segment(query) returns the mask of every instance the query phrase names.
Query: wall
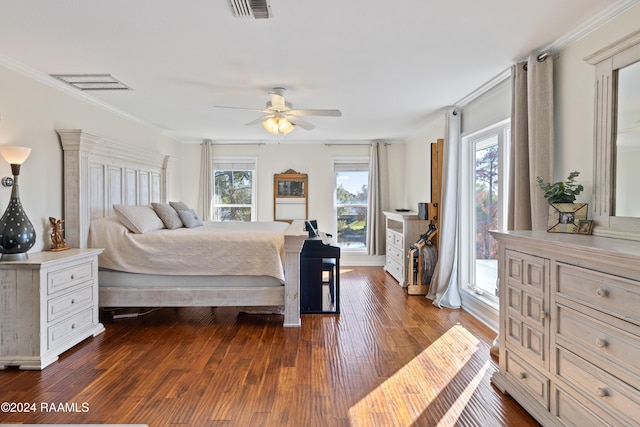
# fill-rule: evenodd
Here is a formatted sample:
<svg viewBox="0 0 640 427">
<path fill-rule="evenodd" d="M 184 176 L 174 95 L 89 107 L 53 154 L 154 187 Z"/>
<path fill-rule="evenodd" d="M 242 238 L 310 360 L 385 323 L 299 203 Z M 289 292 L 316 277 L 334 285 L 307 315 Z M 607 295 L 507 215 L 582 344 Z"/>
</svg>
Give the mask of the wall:
<svg viewBox="0 0 640 427">
<path fill-rule="evenodd" d="M 309 216 L 318 220 L 319 228 L 323 231 L 331 232 L 332 222 L 332 207 L 334 178 L 332 164 L 333 158 L 346 157 L 369 157 L 370 144 L 350 145 L 327 145 L 323 143 L 291 144 L 285 142 L 280 144 L 252 145 L 214 145 L 213 150 L 214 156 L 249 156 L 258 158 L 258 221 L 273 221 L 273 175 L 291 169 L 308 174 L 309 202 Z M 188 154 L 184 156 L 185 163 L 198 164 L 198 168 L 189 168 L 184 163 L 181 168 L 185 171 L 184 182 L 194 183 L 190 188 L 182 188 L 183 199 L 188 205 L 197 206 L 197 187 L 200 156 L 200 146 L 188 147 Z M 387 146 L 390 171 L 403 170 L 404 152 L 404 144 L 396 143 Z M 402 186 L 403 174 L 391 173 L 389 183 L 393 200 Z"/>
<path fill-rule="evenodd" d="M 554 174 L 556 180 L 565 179 L 572 170 L 580 171 L 579 182 L 584 185 L 585 191 L 578 198 L 577 202 L 591 202 L 593 187 L 594 140 L 593 136 L 595 91 L 594 93 L 595 69 L 584 61 L 585 57 L 640 28 L 640 6 L 637 6 L 597 29 L 560 52 L 554 63 L 555 107 L 555 132 L 556 140 Z"/>
<path fill-rule="evenodd" d="M 405 207 L 414 210 L 418 210 L 418 202 L 431 202 L 431 143 L 444 138 L 445 124 L 445 118 L 444 113 L 437 115 L 427 122 L 427 123 L 419 132 L 407 139 L 404 161 L 406 165 L 404 169 L 404 179 L 406 183 L 401 194 L 402 198 L 395 201 L 398 205 L 393 205 L 394 208 L 399 207 Z"/>
<path fill-rule="evenodd" d="M 32 148 L 32 153 L 21 168 L 20 181 L 20 197 L 26 212 L 36 230 L 37 241 L 31 251 L 41 250 L 49 246 L 49 216 L 63 218 L 63 207 L 62 151 L 55 128 L 82 129 L 90 133 L 160 153 L 178 156 L 180 144 L 162 134 L 156 129 L 124 117 L 70 93 L 50 86 L 36 79 L 28 77 L 0 64 L 0 145 L 18 145 Z M 5 211 L 12 191 L 8 188 L 0 187 L 0 213 Z M 10 167 L 4 160 L 0 160 L 0 177 L 11 175 Z M 181 186 L 180 175 L 175 174 L 170 192 L 179 193 Z"/>
</svg>

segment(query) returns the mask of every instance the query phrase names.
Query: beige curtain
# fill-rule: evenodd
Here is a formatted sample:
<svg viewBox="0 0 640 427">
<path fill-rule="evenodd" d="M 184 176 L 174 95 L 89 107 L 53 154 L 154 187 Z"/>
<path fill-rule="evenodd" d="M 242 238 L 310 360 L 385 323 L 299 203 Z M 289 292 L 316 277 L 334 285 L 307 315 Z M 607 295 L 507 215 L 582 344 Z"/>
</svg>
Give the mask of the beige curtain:
<svg viewBox="0 0 640 427">
<path fill-rule="evenodd" d="M 444 145 L 443 162 L 442 190 L 439 215 L 440 219 L 439 223 L 440 243 L 438 260 L 426 299 L 433 299 L 433 304 L 439 307 L 461 308 L 461 299 L 458 283 L 458 267 L 459 251 L 458 238 L 459 196 L 460 132 L 460 115 L 455 110 L 451 110 L 446 113 L 445 141 Z"/>
<path fill-rule="evenodd" d="M 205 139 L 201 145 L 201 154 L 200 177 L 198 200 L 198 210 L 202 218 L 207 221 L 212 220 L 212 215 L 211 208 L 213 193 L 213 157 L 212 141 Z"/>
<path fill-rule="evenodd" d="M 387 208 L 388 202 L 388 183 L 389 179 L 388 170 L 388 166 L 387 145 L 382 142 L 373 142 L 371 145 L 369 163 L 368 197 L 367 239 L 369 255 L 384 255 L 386 250 L 385 246 L 386 242 L 385 218 L 383 211 Z"/>
<path fill-rule="evenodd" d="M 527 61 L 514 64 L 512 71 L 512 86 L 511 145 L 509 187 L 509 206 L 507 224 L 508 230 L 546 230 L 548 210 L 548 204 L 541 191 L 536 186 L 536 177 L 540 176 L 547 182 L 552 181 L 553 169 L 554 131 L 553 118 L 553 58 L 551 54 L 531 55 Z"/>
</svg>

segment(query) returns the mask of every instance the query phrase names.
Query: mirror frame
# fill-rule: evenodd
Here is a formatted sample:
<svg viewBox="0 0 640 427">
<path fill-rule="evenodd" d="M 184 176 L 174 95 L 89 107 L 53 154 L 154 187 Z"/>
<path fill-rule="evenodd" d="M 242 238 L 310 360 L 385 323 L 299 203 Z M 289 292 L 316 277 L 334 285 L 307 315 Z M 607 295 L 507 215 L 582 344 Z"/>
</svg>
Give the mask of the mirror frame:
<svg viewBox="0 0 640 427">
<path fill-rule="evenodd" d="M 596 227 L 594 227 L 593 234 L 630 240 L 640 240 L 640 218 L 632 217 L 617 217 L 612 215 L 614 206 L 615 188 L 615 147 L 617 128 L 617 70 L 631 64 L 640 61 L 640 29 L 583 59 L 588 63 L 595 66 L 595 97 L 593 199 L 590 207 Z"/>
</svg>

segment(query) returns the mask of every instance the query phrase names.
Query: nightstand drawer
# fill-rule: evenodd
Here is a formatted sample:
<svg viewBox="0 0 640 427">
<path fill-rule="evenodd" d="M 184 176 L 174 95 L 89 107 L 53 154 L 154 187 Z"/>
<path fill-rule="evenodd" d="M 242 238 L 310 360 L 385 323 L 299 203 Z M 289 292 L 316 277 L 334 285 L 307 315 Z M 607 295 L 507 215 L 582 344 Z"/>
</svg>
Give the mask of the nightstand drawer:
<svg viewBox="0 0 640 427">
<path fill-rule="evenodd" d="M 522 359 L 518 358 L 513 353 L 506 351 L 506 374 L 515 382 L 519 384 L 528 391 L 531 396 L 541 405 L 547 410 L 549 407 L 549 391 L 550 383 L 549 379 L 535 369 Z"/>
<path fill-rule="evenodd" d="M 588 305 L 598 310 L 605 311 L 613 315 L 640 325 L 640 318 L 638 314 L 638 308 L 640 304 L 640 282 L 574 266 L 558 263 L 557 278 L 557 291 L 559 296 L 571 299 Z"/>
<path fill-rule="evenodd" d="M 73 291 L 67 294 L 52 299 L 48 301 L 48 312 L 47 321 L 53 321 L 80 309 L 84 306 L 93 302 L 93 286 L 90 285 Z"/>
<path fill-rule="evenodd" d="M 561 378 L 571 384 L 591 401 L 602 408 L 608 413 L 615 413 L 626 417 L 630 420 L 640 420 L 640 394 L 638 390 L 633 388 L 597 367 L 566 350 L 558 347 L 558 373 Z"/>
<path fill-rule="evenodd" d="M 47 279 L 48 293 L 51 294 L 56 292 L 73 286 L 83 282 L 94 278 L 94 263 L 89 261 L 79 264 L 70 266 L 56 270 L 49 271 L 47 275 Z"/>
<path fill-rule="evenodd" d="M 48 348 L 50 349 L 61 343 L 75 334 L 82 332 L 82 330 L 92 325 L 93 312 L 94 308 L 90 307 L 85 310 L 62 321 L 53 325 L 48 328 Z"/>
</svg>

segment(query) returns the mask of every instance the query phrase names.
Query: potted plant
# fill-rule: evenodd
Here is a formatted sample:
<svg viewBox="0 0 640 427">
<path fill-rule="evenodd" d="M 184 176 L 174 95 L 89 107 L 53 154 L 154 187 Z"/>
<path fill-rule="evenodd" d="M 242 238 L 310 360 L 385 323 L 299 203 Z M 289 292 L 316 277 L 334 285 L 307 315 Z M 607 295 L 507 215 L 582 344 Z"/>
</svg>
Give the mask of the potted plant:
<svg viewBox="0 0 640 427">
<path fill-rule="evenodd" d="M 575 203 L 576 198 L 585 188 L 575 180 L 580 173 L 573 170 L 565 181 L 560 181 L 552 183 L 547 183 L 539 175 L 536 180 L 536 185 L 544 192 L 544 196 L 550 205 L 547 232 L 558 232 L 577 233 L 580 221 L 586 221 L 588 207 L 586 203 Z"/>
</svg>

